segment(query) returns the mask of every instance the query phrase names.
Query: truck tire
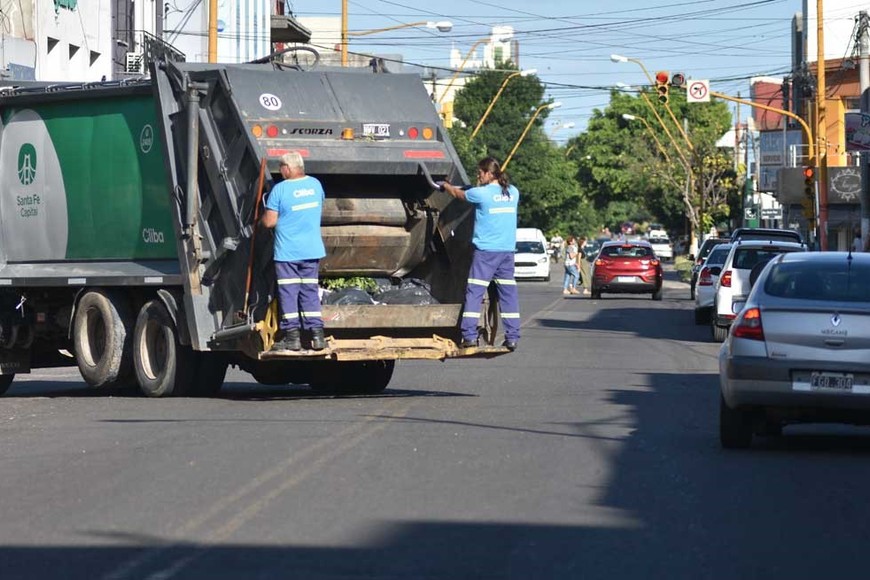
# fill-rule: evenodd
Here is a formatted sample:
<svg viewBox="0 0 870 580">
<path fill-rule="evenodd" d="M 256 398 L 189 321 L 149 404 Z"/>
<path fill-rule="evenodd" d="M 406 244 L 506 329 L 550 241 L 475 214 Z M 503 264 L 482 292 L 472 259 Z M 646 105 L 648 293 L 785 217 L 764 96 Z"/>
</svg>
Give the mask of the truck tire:
<svg viewBox="0 0 870 580">
<path fill-rule="evenodd" d="M 378 360 L 374 361 L 358 361 L 327 363 L 315 379 L 310 382 L 312 389 L 319 392 L 326 392 L 341 395 L 368 395 L 382 393 L 390 382 L 395 366 L 395 360 Z"/>
<path fill-rule="evenodd" d="M 191 347 L 180 344 L 177 330 L 168 311 L 160 300 L 151 300 L 142 307 L 136 321 L 133 337 L 133 355 L 136 378 L 141 390 L 146 396 L 157 397 L 182 396 L 193 390 L 193 384 L 198 367 L 196 354 Z"/>
<path fill-rule="evenodd" d="M 0 396 L 6 393 L 10 387 L 15 377 L 14 373 L 9 375 L 0 375 Z"/>
<path fill-rule="evenodd" d="M 280 361 L 272 361 L 270 362 L 259 362 L 251 371 L 252 377 L 260 384 L 272 386 L 288 385 L 298 380 L 299 371 L 294 364 Z"/>
<path fill-rule="evenodd" d="M 211 352 L 195 352 L 193 353 L 197 369 L 193 381 L 191 395 L 199 397 L 208 397 L 217 395 L 220 391 L 225 380 L 228 367 L 228 363 L 225 356 L 221 353 Z"/>
<path fill-rule="evenodd" d="M 73 349 L 81 375 L 87 384 L 94 387 L 108 387 L 122 385 L 132 377 L 133 369 L 131 338 L 133 324 L 132 313 L 127 303 L 120 296 L 102 291 L 95 290 L 86 292 L 78 302 L 73 323 Z"/>
</svg>

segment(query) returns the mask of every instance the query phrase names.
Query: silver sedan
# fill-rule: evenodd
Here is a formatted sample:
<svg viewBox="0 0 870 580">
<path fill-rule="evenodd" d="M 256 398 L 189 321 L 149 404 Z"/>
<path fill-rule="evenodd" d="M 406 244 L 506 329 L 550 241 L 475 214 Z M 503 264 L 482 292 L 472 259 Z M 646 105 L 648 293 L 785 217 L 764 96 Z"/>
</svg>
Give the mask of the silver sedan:
<svg viewBox="0 0 870 580">
<path fill-rule="evenodd" d="M 720 405 L 720 442 L 725 448 L 744 448 L 750 445 L 754 435 L 780 435 L 785 424 L 803 422 L 828 422 L 870 424 L 870 254 L 851 254 L 843 252 L 809 253 L 787 253 L 776 257 L 761 272 L 720 351 L 719 362 L 721 392 Z"/>
</svg>

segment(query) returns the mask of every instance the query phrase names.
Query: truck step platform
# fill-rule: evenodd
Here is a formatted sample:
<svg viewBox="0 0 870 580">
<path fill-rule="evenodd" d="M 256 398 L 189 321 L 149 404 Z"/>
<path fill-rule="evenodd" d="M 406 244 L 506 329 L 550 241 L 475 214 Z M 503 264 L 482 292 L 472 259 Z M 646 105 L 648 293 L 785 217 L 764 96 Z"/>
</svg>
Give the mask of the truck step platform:
<svg viewBox="0 0 870 580">
<path fill-rule="evenodd" d="M 491 358 L 512 352 L 502 346 L 482 346 L 467 348 L 458 348 L 454 341 L 435 335 L 431 338 L 397 338 L 378 336 L 366 339 L 341 339 L 327 338 L 327 348 L 319 351 L 307 349 L 296 351 L 267 351 L 259 353 L 258 360 L 283 360 L 294 359 L 350 361 L 407 359 L 412 360 L 443 360 L 449 358 Z"/>
</svg>

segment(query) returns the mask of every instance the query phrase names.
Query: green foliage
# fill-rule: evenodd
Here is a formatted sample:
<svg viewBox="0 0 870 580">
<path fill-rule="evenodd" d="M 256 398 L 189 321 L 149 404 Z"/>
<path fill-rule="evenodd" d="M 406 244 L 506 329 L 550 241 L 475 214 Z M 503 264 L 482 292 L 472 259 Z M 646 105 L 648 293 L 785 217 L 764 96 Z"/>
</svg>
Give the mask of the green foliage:
<svg viewBox="0 0 870 580">
<path fill-rule="evenodd" d="M 503 162 L 514 147 L 526 128 L 535 110 L 543 104 L 544 87 L 535 76 L 515 76 L 509 80 L 474 139 L 471 135 L 505 80 L 516 68 L 507 63 L 506 70 L 485 70 L 467 83 L 457 95 L 453 113 L 462 123 L 455 123 L 448 132 L 469 176 L 476 176 L 477 162 L 483 157 L 492 156 Z M 564 151 L 548 140 L 543 128 L 549 109 L 543 109 L 538 115 L 508 164 L 506 171 L 511 181 L 520 190 L 519 223 L 521 227 L 538 227 L 545 231 L 571 231 L 597 223 L 594 208 L 582 194 L 575 177 L 577 172 L 576 164 L 565 158 Z"/>
<path fill-rule="evenodd" d="M 326 289 L 331 291 L 348 288 L 355 288 L 370 292 L 377 290 L 378 286 L 374 279 L 366 277 L 350 277 L 348 278 L 331 278 L 321 279 L 320 285 Z"/>
</svg>

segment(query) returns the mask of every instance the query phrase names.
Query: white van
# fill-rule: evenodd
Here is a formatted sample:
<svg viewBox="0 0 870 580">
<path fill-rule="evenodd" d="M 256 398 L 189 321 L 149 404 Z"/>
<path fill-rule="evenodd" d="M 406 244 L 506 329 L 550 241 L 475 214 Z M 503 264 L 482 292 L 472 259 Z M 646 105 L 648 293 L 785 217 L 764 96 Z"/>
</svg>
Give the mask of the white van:
<svg viewBox="0 0 870 580">
<path fill-rule="evenodd" d="M 515 279 L 538 279 L 546 281 L 550 281 L 550 259 L 547 249 L 547 241 L 542 231 L 535 228 L 517 228 L 517 236 L 515 262 Z"/>
</svg>

